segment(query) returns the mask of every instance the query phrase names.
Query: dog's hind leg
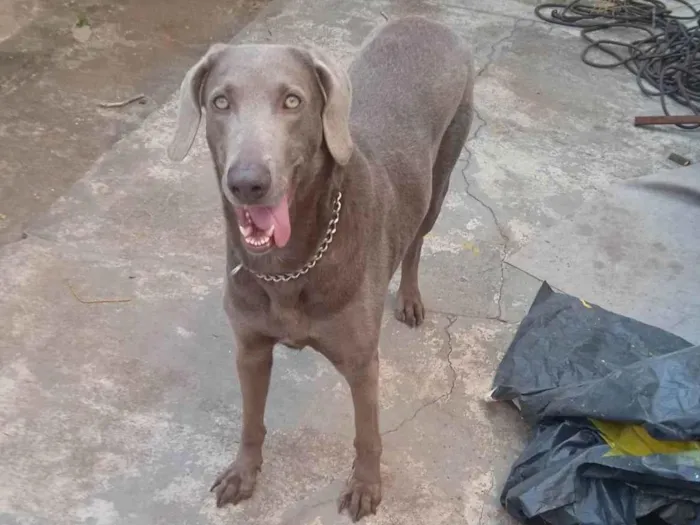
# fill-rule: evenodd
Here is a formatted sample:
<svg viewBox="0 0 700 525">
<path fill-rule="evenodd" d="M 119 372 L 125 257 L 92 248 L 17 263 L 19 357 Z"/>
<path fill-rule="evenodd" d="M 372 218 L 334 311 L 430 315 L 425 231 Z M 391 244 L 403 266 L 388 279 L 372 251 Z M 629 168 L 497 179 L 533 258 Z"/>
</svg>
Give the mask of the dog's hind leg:
<svg viewBox="0 0 700 525">
<path fill-rule="evenodd" d="M 398 320 L 412 327 L 420 325 L 425 317 L 425 312 L 418 284 L 418 268 L 423 241 L 423 237 L 419 235 L 412 242 L 403 258 L 401 270 L 401 278 L 396 303 L 395 315 Z"/>
<path fill-rule="evenodd" d="M 414 240 L 408 249 L 402 261 L 401 276 L 397 299 L 395 314 L 398 320 L 412 327 L 420 325 L 423 321 L 425 316 L 425 309 L 422 301 L 418 283 L 418 270 L 424 236 L 431 231 L 439 215 L 444 199 L 449 187 L 450 176 L 456 164 L 469 132 L 473 118 L 473 112 L 471 100 L 471 92 L 467 91 L 463 101 L 445 132 L 443 136 L 433 168 L 433 184 L 431 201 L 429 209 Z"/>
</svg>

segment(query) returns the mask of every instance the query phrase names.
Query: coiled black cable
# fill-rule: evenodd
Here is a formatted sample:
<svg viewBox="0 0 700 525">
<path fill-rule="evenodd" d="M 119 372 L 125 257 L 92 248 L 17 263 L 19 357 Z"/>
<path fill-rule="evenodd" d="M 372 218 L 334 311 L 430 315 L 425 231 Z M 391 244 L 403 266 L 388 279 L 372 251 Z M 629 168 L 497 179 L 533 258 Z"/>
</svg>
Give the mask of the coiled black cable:
<svg viewBox="0 0 700 525">
<path fill-rule="evenodd" d="M 700 114 L 700 12 L 685 0 L 673 0 L 685 7 L 691 13 L 684 16 L 676 15 L 661 0 L 575 0 L 567 4 L 547 3 L 535 7 L 535 14 L 541 19 L 550 23 L 581 28 L 581 36 L 589 43 L 580 55 L 583 62 L 595 68 L 611 68 L 624 66 L 635 75 L 641 91 L 647 96 L 658 97 L 665 115 L 670 115 L 667 102 L 670 99 L 688 108 L 696 115 Z M 612 38 L 614 30 L 630 29 L 642 32 L 644 36 L 640 39 L 628 41 Z M 589 57 L 593 50 L 601 51 L 613 58 L 613 62 L 597 62 Z M 675 124 L 682 129 L 698 129 L 700 124 Z M 601 35 L 599 39 L 594 38 L 594 34 Z"/>
</svg>

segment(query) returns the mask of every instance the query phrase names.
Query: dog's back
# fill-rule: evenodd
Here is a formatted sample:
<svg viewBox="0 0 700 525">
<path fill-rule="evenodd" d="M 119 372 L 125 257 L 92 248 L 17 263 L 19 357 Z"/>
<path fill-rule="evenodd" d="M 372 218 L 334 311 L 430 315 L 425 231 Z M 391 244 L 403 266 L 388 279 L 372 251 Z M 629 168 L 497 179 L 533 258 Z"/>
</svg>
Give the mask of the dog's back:
<svg viewBox="0 0 700 525">
<path fill-rule="evenodd" d="M 354 136 L 360 135 L 380 157 L 400 151 L 414 158 L 419 150 L 429 153 L 434 161 L 442 136 L 463 100 L 465 92 L 471 97 L 473 78 L 472 54 L 462 38 L 444 25 L 423 18 L 411 16 L 389 22 L 368 37 L 349 69 L 353 92 L 351 119 Z"/>
</svg>

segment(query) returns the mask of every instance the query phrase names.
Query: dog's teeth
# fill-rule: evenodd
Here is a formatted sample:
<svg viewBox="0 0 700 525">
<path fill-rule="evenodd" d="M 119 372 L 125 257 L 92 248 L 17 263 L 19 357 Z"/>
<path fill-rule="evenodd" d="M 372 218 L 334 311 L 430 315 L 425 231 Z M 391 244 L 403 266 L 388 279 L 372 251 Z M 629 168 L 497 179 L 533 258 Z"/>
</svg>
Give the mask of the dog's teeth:
<svg viewBox="0 0 700 525">
<path fill-rule="evenodd" d="M 253 246 L 260 247 L 267 245 L 270 242 L 271 238 L 270 236 L 264 236 L 260 237 L 249 237 L 245 238 L 245 242 Z"/>
<path fill-rule="evenodd" d="M 271 238 L 274 232 L 274 225 L 271 225 L 265 232 L 265 234 L 268 240 Z"/>
</svg>

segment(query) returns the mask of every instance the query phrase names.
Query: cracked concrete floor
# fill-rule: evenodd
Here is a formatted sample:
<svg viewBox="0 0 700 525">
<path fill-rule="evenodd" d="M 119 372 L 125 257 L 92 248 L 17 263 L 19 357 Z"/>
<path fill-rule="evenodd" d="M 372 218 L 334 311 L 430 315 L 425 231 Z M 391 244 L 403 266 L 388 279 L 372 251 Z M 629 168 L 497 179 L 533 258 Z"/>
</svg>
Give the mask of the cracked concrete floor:
<svg viewBox="0 0 700 525">
<path fill-rule="evenodd" d="M 8 323 L 0 339 L 0 457 L 0 521 L 4 524 L 209 524 L 324 525 L 348 522 L 335 513 L 334 501 L 352 461 L 352 416 L 348 389 L 328 363 L 312 352 L 277 351 L 268 406 L 265 464 L 255 497 L 239 507 L 217 510 L 207 487 L 236 451 L 241 404 L 234 372 L 232 338 L 221 307 L 223 268 L 222 228 L 211 166 L 201 136 L 193 156 L 180 165 L 167 162 L 164 150 L 172 132 L 175 106 L 172 99 L 108 152 L 28 230 L 28 237 L 0 249 L 0 317 Z M 420 279 L 429 314 L 425 327 L 412 331 L 394 322 L 388 308 L 381 340 L 381 423 L 384 436 L 384 500 L 379 514 L 366 522 L 379 525 L 509 524 L 497 501 L 501 485 L 521 447 L 525 431 L 516 414 L 505 406 L 482 404 L 496 366 L 541 282 L 508 262 L 508 256 L 603 193 L 618 180 L 637 177 L 663 165 L 669 149 L 688 156 L 692 138 L 680 133 L 651 133 L 631 127 L 630 117 L 656 105 L 640 97 L 633 80 L 623 72 L 593 70 L 580 63 L 578 33 L 534 21 L 531 2 L 500 0 L 491 3 L 371 0 L 292 0 L 274 3 L 236 38 L 241 41 L 315 42 L 345 61 L 382 17 L 417 12 L 449 24 L 473 43 L 479 75 L 475 90 L 478 118 L 454 177 L 440 220 L 426 241 Z"/>
</svg>

